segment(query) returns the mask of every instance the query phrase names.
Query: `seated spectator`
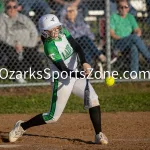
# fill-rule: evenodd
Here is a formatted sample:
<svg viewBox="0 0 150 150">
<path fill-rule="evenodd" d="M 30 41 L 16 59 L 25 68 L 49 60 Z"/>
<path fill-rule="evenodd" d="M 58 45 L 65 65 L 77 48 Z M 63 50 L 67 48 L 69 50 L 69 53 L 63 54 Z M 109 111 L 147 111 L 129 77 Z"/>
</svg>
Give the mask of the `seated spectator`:
<svg viewBox="0 0 150 150">
<path fill-rule="evenodd" d="M 62 15 L 62 10 L 63 10 L 65 6 L 70 5 L 76 7 L 77 7 L 81 4 L 81 0 L 48 0 L 49 6 L 54 10 L 56 15 L 60 18 Z"/>
<path fill-rule="evenodd" d="M 40 17 L 43 15 L 51 13 L 51 7 L 50 9 L 48 2 L 47 4 L 46 0 L 18 0 L 19 5 L 23 6 L 22 7 L 21 13 L 22 13 L 27 16 L 30 17 L 35 24 L 36 26 L 37 24 L 37 23 Z"/>
<path fill-rule="evenodd" d="M 117 8 L 117 2 L 120 0 L 110 0 L 110 14 L 115 13 L 119 12 L 118 11 Z M 130 13 L 135 16 L 136 16 L 137 12 L 133 6 L 132 8 L 132 6 L 129 2 L 129 9 L 130 7 L 129 12 Z"/>
<path fill-rule="evenodd" d="M 81 46 L 84 51 L 86 59 L 91 66 L 94 67 L 96 58 L 99 58 L 102 62 L 106 62 L 106 57 L 101 53 L 103 52 L 99 51 L 93 42 L 94 38 L 95 39 L 94 35 L 90 30 L 90 28 L 88 24 L 83 21 L 85 20 L 80 20 L 77 16 L 78 12 L 77 11 L 77 7 L 71 6 L 70 5 L 66 8 L 67 12 L 66 15 L 62 21 L 61 19 L 61 21 L 65 27 L 71 34 L 75 39 Z"/>
<path fill-rule="evenodd" d="M 129 11 L 129 5 L 128 1 L 124 0 L 120 0 L 117 4 L 118 13 L 115 13 L 111 15 L 110 22 L 110 33 L 113 40 L 114 38 L 114 51 L 116 54 L 119 49 L 122 52 L 126 51 L 128 49 L 130 50 L 131 56 L 131 65 L 130 67 L 131 71 L 139 72 L 139 52 L 142 53 L 143 56 L 150 61 L 150 52 L 145 45 L 142 39 L 141 38 L 141 30 L 138 25 L 134 16 L 128 13 Z"/>
<path fill-rule="evenodd" d="M 1 56 L 0 54 L 0 59 L 1 63 L 4 59 L 5 60 L 4 64 L 9 70 L 18 71 L 22 71 L 26 70 L 30 67 L 31 67 L 35 66 L 36 62 L 37 50 L 36 52 L 35 47 L 37 43 L 37 37 L 38 35 L 36 27 L 30 19 L 24 15 L 20 14 L 17 9 L 18 5 L 18 4 L 17 0 L 6 0 L 5 7 L 5 12 L 0 15 L 0 50 Z M 18 82 L 21 83 L 26 83 L 26 82 L 21 76 Z"/>
</svg>

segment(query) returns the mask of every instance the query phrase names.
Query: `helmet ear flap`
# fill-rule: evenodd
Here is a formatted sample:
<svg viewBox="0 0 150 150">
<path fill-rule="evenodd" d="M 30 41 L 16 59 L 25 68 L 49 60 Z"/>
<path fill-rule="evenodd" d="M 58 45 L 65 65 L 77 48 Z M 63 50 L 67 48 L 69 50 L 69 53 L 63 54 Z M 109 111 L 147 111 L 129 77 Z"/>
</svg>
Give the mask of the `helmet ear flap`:
<svg viewBox="0 0 150 150">
<path fill-rule="evenodd" d="M 41 33 L 43 37 L 44 36 L 46 38 L 50 37 L 48 36 L 50 35 L 46 32 L 48 31 L 44 31 Z"/>
</svg>

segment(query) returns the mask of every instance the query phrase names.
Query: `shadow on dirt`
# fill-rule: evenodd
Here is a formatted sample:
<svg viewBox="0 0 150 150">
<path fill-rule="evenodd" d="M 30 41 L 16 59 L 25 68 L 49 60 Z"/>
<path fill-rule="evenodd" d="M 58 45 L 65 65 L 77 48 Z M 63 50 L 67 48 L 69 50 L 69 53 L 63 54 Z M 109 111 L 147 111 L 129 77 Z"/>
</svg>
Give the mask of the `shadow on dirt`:
<svg viewBox="0 0 150 150">
<path fill-rule="evenodd" d="M 22 136 L 32 136 L 37 137 L 48 138 L 52 138 L 57 139 L 66 140 L 70 141 L 74 143 L 74 142 L 78 142 L 88 144 L 96 144 L 91 141 L 86 141 L 79 139 L 74 139 L 61 137 L 57 137 L 53 136 L 55 137 L 51 136 L 40 135 L 32 134 L 25 134 Z M 2 142 L 7 143 L 9 142 L 8 137 L 8 132 L 4 132 L 0 131 L 0 138 Z"/>
</svg>

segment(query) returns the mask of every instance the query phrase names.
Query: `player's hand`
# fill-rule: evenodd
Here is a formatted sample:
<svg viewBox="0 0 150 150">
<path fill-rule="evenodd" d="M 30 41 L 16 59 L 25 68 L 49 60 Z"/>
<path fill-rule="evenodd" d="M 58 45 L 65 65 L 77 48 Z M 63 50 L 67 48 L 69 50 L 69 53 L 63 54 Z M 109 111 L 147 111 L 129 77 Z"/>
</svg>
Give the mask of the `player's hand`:
<svg viewBox="0 0 150 150">
<path fill-rule="evenodd" d="M 86 76 L 88 76 L 90 73 L 91 67 L 88 63 L 84 63 L 83 66 L 84 71 Z"/>
</svg>

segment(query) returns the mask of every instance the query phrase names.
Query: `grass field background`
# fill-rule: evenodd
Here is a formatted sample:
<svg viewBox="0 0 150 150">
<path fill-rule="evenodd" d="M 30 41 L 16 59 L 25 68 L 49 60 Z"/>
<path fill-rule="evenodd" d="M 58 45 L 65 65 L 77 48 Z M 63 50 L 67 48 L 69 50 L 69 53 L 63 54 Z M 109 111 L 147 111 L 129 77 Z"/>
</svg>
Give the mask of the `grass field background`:
<svg viewBox="0 0 150 150">
<path fill-rule="evenodd" d="M 116 84 L 112 87 L 107 87 L 104 83 L 94 84 L 93 85 L 94 89 L 95 89 L 97 94 L 98 94 L 101 106 L 102 112 L 108 112 L 129 111 L 150 111 L 150 84 L 149 82 L 145 82 L 143 83 L 118 83 Z M 0 112 L 1 114 L 12 113 L 39 113 L 46 112 L 49 110 L 50 104 L 50 98 L 52 93 L 51 91 L 51 87 L 49 86 L 45 86 L 47 87 L 36 87 L 14 88 L 10 88 L 0 89 Z M 68 112 L 66 113 L 73 112 L 86 112 L 83 108 L 83 101 L 79 98 L 73 95 L 71 95 L 64 112 Z"/>
</svg>

